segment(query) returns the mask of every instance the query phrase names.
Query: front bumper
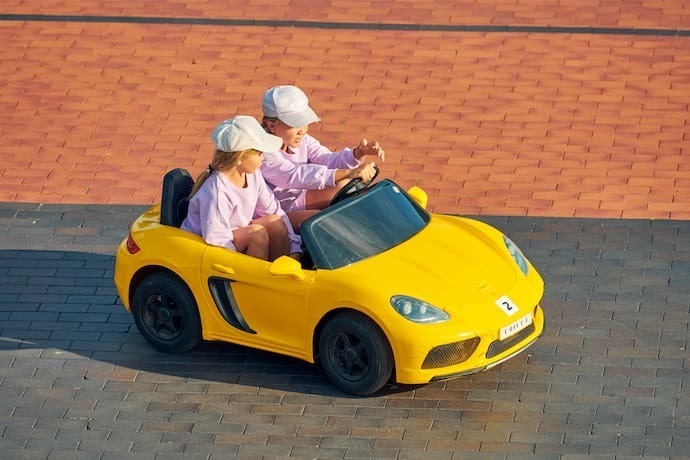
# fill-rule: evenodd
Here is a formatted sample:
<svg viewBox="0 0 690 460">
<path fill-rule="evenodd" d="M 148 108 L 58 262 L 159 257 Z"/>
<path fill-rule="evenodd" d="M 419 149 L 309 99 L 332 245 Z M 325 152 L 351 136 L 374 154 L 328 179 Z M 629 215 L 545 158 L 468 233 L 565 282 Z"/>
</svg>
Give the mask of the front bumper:
<svg viewBox="0 0 690 460">
<path fill-rule="evenodd" d="M 488 330 L 478 334 L 479 342 L 470 357 L 461 362 L 441 367 L 424 368 L 430 351 L 437 347 L 458 342 L 457 338 L 449 336 L 434 337 L 434 343 L 427 343 L 422 345 L 418 342 L 407 347 L 400 347 L 396 356 L 396 382 L 404 384 L 421 384 L 434 381 L 445 380 L 486 370 L 512 358 L 527 349 L 543 334 L 544 326 L 544 316 L 542 308 L 538 305 L 534 310 L 532 326 L 502 341 L 498 340 L 498 331 Z"/>
</svg>

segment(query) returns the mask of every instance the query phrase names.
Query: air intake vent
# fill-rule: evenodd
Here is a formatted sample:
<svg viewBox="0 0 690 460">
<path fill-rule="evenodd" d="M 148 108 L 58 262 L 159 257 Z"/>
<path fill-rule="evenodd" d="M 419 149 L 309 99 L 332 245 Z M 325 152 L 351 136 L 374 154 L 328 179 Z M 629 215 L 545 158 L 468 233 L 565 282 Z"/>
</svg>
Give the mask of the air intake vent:
<svg viewBox="0 0 690 460">
<path fill-rule="evenodd" d="M 477 347 L 481 339 L 477 337 L 471 339 L 439 346 L 434 348 L 429 352 L 422 365 L 422 369 L 427 369 L 444 367 L 461 363 L 465 361 L 470 357 Z"/>
</svg>

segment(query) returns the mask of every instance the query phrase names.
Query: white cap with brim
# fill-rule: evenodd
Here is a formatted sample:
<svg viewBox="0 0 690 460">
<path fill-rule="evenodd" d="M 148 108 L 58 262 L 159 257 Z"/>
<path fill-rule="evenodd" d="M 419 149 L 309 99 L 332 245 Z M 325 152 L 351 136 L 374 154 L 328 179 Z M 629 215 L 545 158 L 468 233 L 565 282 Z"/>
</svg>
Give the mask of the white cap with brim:
<svg viewBox="0 0 690 460">
<path fill-rule="evenodd" d="M 287 85 L 271 87 L 263 96 L 262 105 L 264 116 L 272 118 L 277 118 L 286 124 L 291 127 L 301 127 L 321 120 L 308 105 L 308 99 L 304 92 L 295 86 Z"/>
<path fill-rule="evenodd" d="M 266 132 L 256 119 L 250 116 L 240 115 L 222 122 L 212 132 L 211 137 L 217 149 L 226 152 L 235 152 L 252 149 L 264 152 L 274 152 L 279 151 L 283 143 L 281 138 L 270 134 Z"/>
</svg>

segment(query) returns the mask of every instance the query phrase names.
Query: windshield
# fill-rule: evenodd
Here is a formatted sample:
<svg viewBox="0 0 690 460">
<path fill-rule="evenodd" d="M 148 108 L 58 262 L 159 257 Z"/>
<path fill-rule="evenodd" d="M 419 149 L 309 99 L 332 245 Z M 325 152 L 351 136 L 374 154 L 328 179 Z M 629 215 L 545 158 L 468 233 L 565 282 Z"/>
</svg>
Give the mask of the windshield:
<svg viewBox="0 0 690 460">
<path fill-rule="evenodd" d="M 317 214 L 303 223 L 301 228 L 302 238 L 317 268 L 338 268 L 380 253 L 408 239 L 425 227 L 430 218 L 429 214 L 415 203 L 394 183 L 385 179 L 375 185 L 365 193 L 357 197 L 345 200 Z"/>
</svg>

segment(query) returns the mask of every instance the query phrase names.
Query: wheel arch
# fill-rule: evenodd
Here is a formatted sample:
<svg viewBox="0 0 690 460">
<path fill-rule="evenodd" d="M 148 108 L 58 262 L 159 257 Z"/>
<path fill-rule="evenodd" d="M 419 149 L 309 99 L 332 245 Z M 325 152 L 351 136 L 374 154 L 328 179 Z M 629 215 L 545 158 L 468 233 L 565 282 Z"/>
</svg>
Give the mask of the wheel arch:
<svg viewBox="0 0 690 460">
<path fill-rule="evenodd" d="M 136 273 L 133 275 L 129 284 L 128 297 L 128 304 L 131 305 L 133 295 L 137 287 L 144 279 L 153 274 L 158 273 L 167 273 L 174 277 L 181 282 L 193 297 L 195 297 L 193 291 L 180 275 L 174 271 L 166 267 L 158 265 L 148 265 L 138 269 Z"/>
</svg>

